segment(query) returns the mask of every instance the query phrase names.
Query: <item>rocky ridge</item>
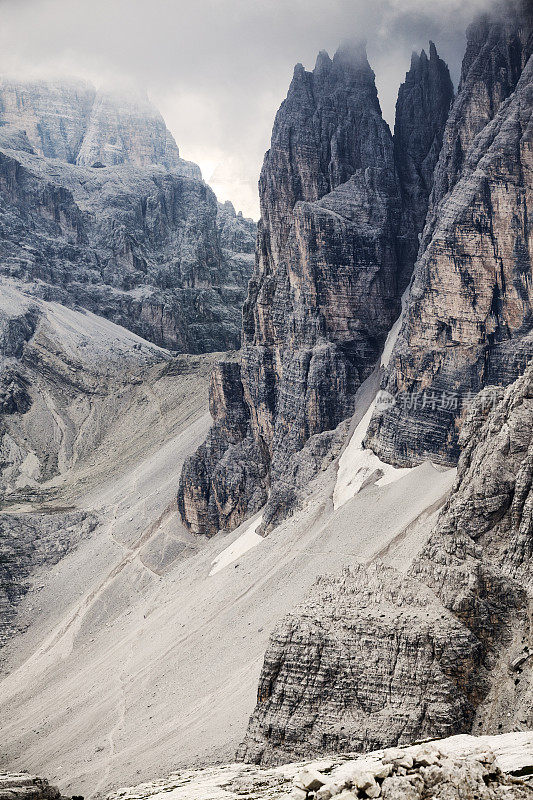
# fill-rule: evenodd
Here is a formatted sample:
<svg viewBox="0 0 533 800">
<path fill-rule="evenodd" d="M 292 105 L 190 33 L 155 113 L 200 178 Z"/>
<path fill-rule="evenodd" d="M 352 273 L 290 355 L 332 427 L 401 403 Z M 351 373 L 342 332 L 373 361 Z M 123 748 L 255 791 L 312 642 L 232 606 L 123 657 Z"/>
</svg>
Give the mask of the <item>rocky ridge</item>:
<svg viewBox="0 0 533 800">
<path fill-rule="evenodd" d="M 533 642 L 531 629 L 532 475 L 533 365 L 504 392 L 482 391 L 471 409 L 461 432 L 462 453 L 455 484 L 431 537 L 405 574 L 381 564 L 351 566 L 339 577 L 320 577 L 307 602 L 286 617 L 272 633 L 259 683 L 257 704 L 239 755 L 255 763 L 272 764 L 305 754 L 351 749 L 360 751 L 473 730 L 478 733 L 532 728 Z"/>
<path fill-rule="evenodd" d="M 406 467 L 427 458 L 443 464 L 455 464 L 459 455 L 458 434 L 468 400 L 485 385 L 507 385 L 523 372 L 533 353 L 531 326 L 531 230 L 528 220 L 532 194 L 531 143 L 533 95 L 533 11 L 530 3 L 508 1 L 471 24 L 458 95 L 451 110 L 444 134 L 425 226 L 402 325 L 383 386 L 398 402 L 373 417 L 365 443 L 384 461 Z"/>
<path fill-rule="evenodd" d="M 215 196 L 201 178 L 200 169 L 179 157 L 178 149 L 158 112 L 146 100 L 96 92 L 90 105 L 91 90 L 77 86 L 4 84 L 0 85 L 0 186 L 1 274 L 25 281 L 28 289 L 43 298 L 91 310 L 166 348 L 183 352 L 203 352 L 238 348 L 240 341 L 241 308 L 253 261 L 255 224 L 235 214 L 231 204 L 219 208 Z"/>
<path fill-rule="evenodd" d="M 428 68 L 414 62 L 398 104 L 398 140 L 410 140 L 406 122 L 421 93 L 436 114 L 418 116 L 419 139 L 406 156 L 401 182 L 398 176 L 393 139 L 381 115 L 373 74 L 362 46 L 341 47 L 332 60 L 322 51 L 311 73 L 298 64 L 286 99 L 278 112 L 260 178 L 261 217 L 256 252 L 256 265 L 243 311 L 243 345 L 239 367 L 222 365 L 213 380 L 211 402 L 214 424 L 207 442 L 186 465 L 181 476 L 178 501 L 183 520 L 192 530 L 210 535 L 221 529 L 231 529 L 267 502 L 260 531 L 266 532 L 296 505 L 291 490 L 295 456 L 306 472 L 312 463 L 305 448 L 308 442 L 319 450 L 341 448 L 342 435 L 331 433 L 353 413 L 356 392 L 373 370 L 389 330 L 400 309 L 400 297 L 414 260 L 412 239 L 417 236 L 430 178 L 430 168 L 449 106 L 451 88 L 446 68 L 432 47 Z"/>
<path fill-rule="evenodd" d="M 175 800 L 221 800 L 245 797 L 249 800 L 312 800 L 329 800 L 333 797 L 349 800 L 368 797 L 383 797 L 392 800 L 426 798 L 447 798 L 491 800 L 495 798 L 525 798 L 530 796 L 529 778 L 533 762 L 531 733 L 489 737 L 457 736 L 422 745 L 384 751 L 376 751 L 358 758 L 353 754 L 336 755 L 313 762 L 305 761 L 266 770 L 252 765 L 232 764 L 174 773 L 166 779 L 117 790 L 108 796 L 108 800 L 159 800 L 170 793 Z"/>
</svg>

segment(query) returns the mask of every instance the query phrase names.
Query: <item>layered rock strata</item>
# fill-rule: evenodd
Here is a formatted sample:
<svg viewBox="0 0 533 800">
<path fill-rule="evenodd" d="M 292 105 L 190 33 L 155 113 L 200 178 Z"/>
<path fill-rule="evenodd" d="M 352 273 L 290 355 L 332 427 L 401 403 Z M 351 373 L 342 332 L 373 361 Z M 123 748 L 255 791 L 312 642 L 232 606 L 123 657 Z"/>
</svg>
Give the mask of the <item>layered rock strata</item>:
<svg viewBox="0 0 533 800">
<path fill-rule="evenodd" d="M 158 112 L 146 101 L 98 93 L 88 113 L 84 110 L 90 99 L 90 90 L 25 85 L 0 88 L 0 158 L 0 273 L 25 281 L 32 292 L 44 298 L 89 309 L 162 346 L 178 351 L 198 353 L 239 348 L 241 309 L 253 263 L 255 223 L 235 214 L 232 205 L 219 207 L 212 191 L 202 180 L 199 168 L 180 158 L 177 147 Z"/>
<path fill-rule="evenodd" d="M 404 288 L 409 281 L 419 248 L 419 237 L 424 227 L 430 194 L 433 186 L 433 176 L 442 146 L 443 133 L 454 96 L 454 91 L 447 65 L 439 58 L 434 43 L 430 41 L 429 58 L 423 49 L 420 55 L 413 53 L 411 64 L 404 83 L 400 87 L 397 100 L 394 133 L 394 153 L 402 194 L 402 221 L 399 241 L 402 266 L 401 284 Z"/>
<path fill-rule="evenodd" d="M 149 798 L 162 800 L 169 791 L 176 791 L 183 800 L 212 800 L 223 797 L 233 800 L 244 796 L 250 800 L 330 800 L 333 796 L 345 800 L 354 800 L 360 797 L 384 797 L 390 800 L 420 800 L 430 797 L 445 800 L 449 798 L 492 800 L 499 798 L 523 799 L 530 796 L 529 774 L 533 761 L 533 734 L 522 734 L 488 737 L 460 736 L 438 740 L 427 745 L 377 751 L 355 759 L 353 754 L 335 755 L 317 760 L 292 763 L 268 769 L 249 764 L 227 764 L 195 770 L 178 771 L 163 779 L 115 791 L 108 796 L 109 800 Z"/>
<path fill-rule="evenodd" d="M 25 773 L 10 773 L 0 772 L 0 800 L 67 800 L 62 797 L 60 790 L 55 786 L 50 784 L 46 779 Z"/>
<path fill-rule="evenodd" d="M 243 341 L 240 372 L 225 382 L 226 398 L 217 393 L 212 398 L 215 424 L 208 443 L 188 462 L 180 480 L 179 503 L 185 524 L 197 532 L 212 534 L 221 528 L 232 528 L 261 507 L 270 491 L 275 505 L 265 509 L 262 530 L 266 531 L 295 505 L 286 492 L 295 454 L 302 453 L 307 441 L 334 429 L 352 414 L 357 390 L 372 371 L 389 330 L 400 309 L 400 296 L 414 258 L 411 240 L 422 217 L 420 181 L 438 143 L 450 101 L 450 88 L 446 69 L 432 48 L 431 66 L 412 69 L 398 107 L 398 140 L 408 140 L 407 121 L 419 95 L 440 112 L 429 121 L 420 117 L 412 124 L 426 128 L 407 157 L 401 183 L 397 173 L 393 140 L 381 114 L 374 79 L 363 46 L 342 47 L 332 60 L 322 51 L 311 74 L 298 64 L 286 99 L 278 112 L 260 178 L 261 215 L 256 253 L 256 263 L 243 313 Z M 224 418 L 224 409 L 243 397 L 237 428 Z"/>
<path fill-rule="evenodd" d="M 34 151 L 42 156 L 85 166 L 111 166 L 126 163 L 142 166 L 158 164 L 169 169 L 184 167 L 178 147 L 159 112 L 150 102 L 145 94 L 131 90 L 95 89 L 91 84 L 76 80 L 51 82 L 47 81 L 25 82 L 4 78 L 0 80 L 0 122 L 24 131 Z M 190 163 L 190 171 L 199 177 L 199 168 Z"/>
<path fill-rule="evenodd" d="M 522 373 L 533 352 L 532 321 L 532 234 L 529 222 L 532 195 L 531 112 L 533 105 L 533 64 L 530 57 L 533 39 L 533 12 L 530 3 L 506 2 L 470 26 L 460 88 L 446 126 L 419 257 L 412 280 L 405 318 L 393 353 L 384 386 L 397 400 L 397 404 L 374 416 L 365 442 L 385 461 L 400 466 L 409 466 L 427 457 L 444 464 L 454 464 L 458 457 L 458 431 L 470 397 L 487 384 L 505 386 Z"/>
<path fill-rule="evenodd" d="M 10 125 L 25 132 L 32 149 L 41 155 L 71 163 L 75 162 L 84 138 L 96 94 L 94 87 L 83 81 L 71 81 L 51 82 L 39 81 L 27 83 L 3 78 L 0 82 L 0 119 L 3 125 Z"/>
<path fill-rule="evenodd" d="M 181 165 L 178 147 L 159 112 L 148 100 L 147 96 L 134 92 L 119 92 L 107 90 L 98 90 L 95 95 L 83 140 L 76 156 L 76 164 L 87 166 L 95 165 L 110 166 L 127 163 L 137 166 L 161 165 L 171 170 Z"/>
<path fill-rule="evenodd" d="M 351 566 L 341 577 L 320 578 L 307 602 L 283 620 L 272 633 L 259 683 L 257 703 L 239 756 L 255 763 L 273 764 L 306 754 L 352 749 L 358 751 L 473 730 L 478 733 L 532 728 L 533 688 L 532 588 L 533 520 L 533 366 L 504 392 L 498 389 L 497 404 L 488 389 L 479 395 L 463 427 L 457 480 L 430 539 L 405 575 L 381 564 Z"/>
</svg>

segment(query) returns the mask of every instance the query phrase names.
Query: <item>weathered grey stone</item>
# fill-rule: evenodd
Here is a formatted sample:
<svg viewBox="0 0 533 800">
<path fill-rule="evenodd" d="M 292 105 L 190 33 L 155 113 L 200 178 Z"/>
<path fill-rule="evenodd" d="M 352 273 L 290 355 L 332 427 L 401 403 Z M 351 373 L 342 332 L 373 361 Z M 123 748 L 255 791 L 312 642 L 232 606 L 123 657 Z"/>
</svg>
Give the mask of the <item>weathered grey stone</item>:
<svg viewBox="0 0 533 800">
<path fill-rule="evenodd" d="M 342 750 L 364 750 L 472 730 L 482 732 L 531 727 L 531 664 L 524 662 L 518 683 L 508 665 L 510 643 L 531 647 L 531 562 L 533 550 L 532 478 L 533 365 L 503 393 L 494 409 L 486 405 L 487 389 L 479 395 L 464 423 L 460 441 L 463 447 L 456 483 L 430 539 L 405 576 L 380 565 L 352 567 L 341 576 L 320 578 L 307 602 L 286 617 L 272 633 L 259 683 L 257 704 L 238 756 L 254 763 L 271 764 L 306 755 Z M 414 754 L 387 753 L 384 761 L 408 772 L 415 764 L 429 766 L 437 762 L 438 754 L 421 750 Z"/>
<path fill-rule="evenodd" d="M 429 59 L 424 50 L 419 54 L 413 53 L 410 69 L 406 75 L 405 81 L 400 87 L 397 101 L 394 134 L 394 152 L 402 194 L 402 219 L 399 242 L 402 265 L 401 278 L 401 288 L 405 287 L 409 281 L 419 247 L 419 237 L 424 227 L 435 167 L 441 150 L 443 133 L 454 94 L 453 87 L 447 66 L 438 56 L 434 43 L 430 42 Z"/>
<path fill-rule="evenodd" d="M 127 163 L 140 167 L 158 163 L 170 170 L 175 168 L 182 169 L 184 165 L 174 138 L 168 130 L 161 115 L 149 101 L 147 96 L 139 92 L 127 91 L 118 92 L 104 89 L 96 92 L 84 133 L 84 137 L 76 157 L 76 164 L 87 166 L 111 166 Z M 199 168 L 190 163 L 191 177 L 201 177 Z"/>
<path fill-rule="evenodd" d="M 5 84 L 0 85 L 0 273 L 26 281 L 29 290 L 44 298 L 87 308 L 168 349 L 194 353 L 235 349 L 240 345 L 241 309 L 253 263 L 256 224 L 237 215 L 231 205 L 219 206 L 196 166 L 180 159 L 177 147 L 158 112 L 144 99 L 97 93 L 61 85 Z M 16 128 L 26 128 L 26 135 Z"/>
<path fill-rule="evenodd" d="M 0 773 L 0 800 L 67 800 L 67 798 L 62 798 L 59 790 L 56 786 L 50 785 L 46 779 L 34 776 L 27 773 Z"/>
<path fill-rule="evenodd" d="M 410 237 L 418 235 L 431 179 L 427 168 L 427 186 L 421 190 L 421 175 L 440 138 L 450 99 L 445 67 L 432 50 L 431 67 L 416 69 L 408 78 L 409 88 L 398 102 L 398 148 L 409 139 L 406 120 L 421 94 L 438 114 L 418 114 L 415 127 L 423 126 L 418 144 L 405 157 L 401 191 L 392 136 L 381 115 L 373 74 L 362 46 L 341 47 L 333 59 L 321 52 L 311 74 L 298 64 L 287 96 L 275 119 L 270 149 L 265 156 L 260 182 L 261 220 L 259 225 L 255 267 L 244 308 L 240 379 L 242 386 L 227 387 L 232 397 L 242 394 L 249 420 L 246 441 L 254 442 L 266 468 L 261 490 L 269 493 L 261 530 L 266 533 L 298 506 L 300 499 L 294 488 L 305 471 L 307 478 L 319 468 L 319 461 L 305 443 L 334 429 L 353 412 L 355 392 L 372 371 L 391 324 L 399 312 L 401 294 L 415 257 Z M 221 468 L 230 472 L 235 459 L 242 479 L 232 485 L 249 493 L 249 480 L 242 476 L 243 457 L 240 449 L 218 455 L 218 463 L 211 459 L 213 448 L 201 449 L 189 463 L 180 481 L 179 498 L 185 524 L 197 532 L 217 533 L 218 528 L 232 528 L 257 508 L 248 504 L 246 495 L 227 499 L 229 513 L 220 513 L 220 502 L 214 501 L 219 512 L 208 520 L 205 513 L 218 489 L 208 476 L 219 476 Z M 200 485 L 195 501 L 184 501 Z M 314 439 L 318 449 L 327 440 Z"/>
<path fill-rule="evenodd" d="M 405 318 L 391 358 L 384 388 L 397 399 L 396 405 L 375 413 L 365 443 L 385 461 L 403 467 L 428 458 L 443 464 L 455 464 L 459 455 L 458 434 L 470 397 L 486 385 L 508 385 L 522 373 L 533 354 L 531 238 L 529 223 L 532 194 L 531 116 L 533 105 L 533 63 L 530 57 L 533 44 L 533 10 L 530 2 L 508 0 L 470 26 L 459 91 L 447 123 L 418 260 L 411 285 Z"/>
</svg>

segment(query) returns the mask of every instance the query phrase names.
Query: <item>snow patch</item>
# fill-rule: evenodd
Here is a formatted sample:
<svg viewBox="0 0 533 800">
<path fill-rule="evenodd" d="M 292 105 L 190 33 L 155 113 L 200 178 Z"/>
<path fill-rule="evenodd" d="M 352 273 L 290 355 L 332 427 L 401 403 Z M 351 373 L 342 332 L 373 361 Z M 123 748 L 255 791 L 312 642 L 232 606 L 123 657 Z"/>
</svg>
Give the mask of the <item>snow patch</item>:
<svg viewBox="0 0 533 800">
<path fill-rule="evenodd" d="M 235 540 L 235 541 L 221 552 L 212 562 L 212 568 L 209 574 L 211 576 L 215 574 L 235 561 L 241 556 L 262 541 L 264 537 L 260 536 L 256 532 L 262 521 L 262 514 Z"/>
<path fill-rule="evenodd" d="M 383 401 L 382 392 L 378 394 L 357 426 L 346 448 L 340 457 L 336 483 L 333 495 L 333 502 L 335 511 L 359 492 L 365 482 L 375 476 L 373 483 L 381 487 L 394 482 L 410 472 L 413 468 L 397 468 L 383 462 L 369 449 L 363 448 L 363 442 L 367 432 L 369 424 L 378 402 Z M 387 368 L 400 331 L 409 293 L 409 286 L 402 295 L 402 311 L 388 333 L 381 357 L 380 367 Z"/>
<path fill-rule="evenodd" d="M 394 482 L 410 472 L 414 468 L 397 468 L 383 462 L 369 449 L 363 448 L 363 442 L 367 432 L 370 421 L 378 399 L 374 399 L 367 411 L 356 428 L 346 448 L 340 457 L 336 484 L 334 489 L 333 498 L 334 510 L 338 509 L 359 492 L 365 482 L 374 475 L 376 476 L 375 484 L 381 487 Z"/>
</svg>

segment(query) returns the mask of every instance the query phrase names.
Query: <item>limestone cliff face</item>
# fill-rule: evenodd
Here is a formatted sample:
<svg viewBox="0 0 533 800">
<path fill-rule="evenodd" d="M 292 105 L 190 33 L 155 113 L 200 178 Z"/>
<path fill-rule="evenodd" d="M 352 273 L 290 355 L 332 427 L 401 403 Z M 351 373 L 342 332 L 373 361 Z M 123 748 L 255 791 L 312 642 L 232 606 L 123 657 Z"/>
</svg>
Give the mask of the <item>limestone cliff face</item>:
<svg viewBox="0 0 533 800">
<path fill-rule="evenodd" d="M 438 205 L 459 179 L 475 138 L 494 117 L 501 105 L 514 91 L 532 51 L 532 10 L 529 0 L 499 0 L 489 12 L 478 17 L 467 30 L 467 44 L 462 66 L 458 95 L 451 111 L 443 137 L 443 148 L 439 160 L 439 168 L 434 179 L 434 188 L 430 210 L 431 223 L 428 234 L 434 224 Z"/>
<path fill-rule="evenodd" d="M 411 210 L 403 216 L 402 189 L 397 173 L 392 135 L 381 115 L 373 74 L 362 46 L 340 48 L 333 59 L 321 52 L 312 73 L 297 65 L 288 94 L 275 119 L 270 150 L 266 154 L 260 180 L 261 219 L 258 230 L 256 263 L 243 312 L 243 343 L 240 367 L 240 385 L 229 383 L 226 390 L 231 398 L 243 396 L 248 427 L 221 459 L 200 450 L 187 465 L 180 482 L 179 499 L 185 523 L 198 532 L 214 533 L 220 528 L 232 527 L 261 506 L 269 491 L 278 498 L 275 510 L 266 505 L 263 526 L 265 530 L 280 513 L 278 489 L 295 457 L 310 438 L 332 430 L 352 414 L 355 392 L 374 366 L 391 325 L 398 314 L 404 278 L 414 259 L 412 246 L 404 246 L 402 227 L 410 226 L 410 236 L 419 224 Z M 443 76 L 446 68 L 434 53 L 432 70 L 419 69 L 411 78 L 412 95 L 399 103 L 403 122 L 398 126 L 404 137 L 409 104 L 414 107 L 417 89 L 440 109 L 440 117 L 427 122 L 408 164 L 418 175 L 440 135 L 449 103 L 449 87 Z M 251 447 L 260 459 L 263 479 L 249 496 L 248 453 Z M 241 477 L 228 495 L 228 477 L 236 471 Z"/>
<path fill-rule="evenodd" d="M 333 428 L 350 414 L 354 392 L 373 367 L 389 327 L 398 312 L 396 237 L 400 214 L 400 194 L 394 163 L 392 138 L 380 112 L 373 75 L 363 50 L 340 50 L 332 61 L 322 53 L 312 74 L 297 66 L 287 98 L 275 120 L 271 149 L 266 155 L 260 181 L 262 219 L 259 228 L 257 263 L 243 315 L 243 379 L 245 395 L 251 409 L 254 434 L 263 441 L 271 457 L 274 476 L 311 435 Z"/>
<path fill-rule="evenodd" d="M 413 53 L 410 69 L 406 75 L 405 82 L 400 86 L 396 108 L 394 139 L 395 158 L 402 191 L 402 223 L 400 237 L 400 256 L 403 268 L 402 284 L 407 286 L 419 247 L 419 237 L 424 227 L 428 206 L 428 201 L 433 185 L 434 170 L 441 151 L 443 133 L 454 94 L 448 67 L 438 56 L 434 43 L 430 42 L 429 59 L 424 50 L 419 54 Z"/>
<path fill-rule="evenodd" d="M 96 93 L 94 87 L 82 81 L 54 82 L 37 81 L 32 83 L 6 79 L 1 79 L 0 84 L 0 121 L 3 125 L 8 124 L 24 131 L 34 151 L 46 157 L 59 159 L 71 163 L 75 162 L 85 135 Z"/>
<path fill-rule="evenodd" d="M 160 113 L 148 100 L 147 96 L 140 93 L 101 90 L 96 93 L 84 137 L 75 162 L 86 167 L 98 163 L 107 166 L 129 163 L 139 166 L 159 164 L 170 169 L 181 166 L 178 147 L 172 135 L 168 130 Z M 199 177 L 199 169 L 196 167 L 196 176 Z"/>
<path fill-rule="evenodd" d="M 98 93 L 89 115 L 82 116 L 76 103 L 80 96 L 54 86 L 48 89 L 49 114 L 39 118 L 45 90 L 37 95 L 26 87 L 17 91 L 24 100 L 0 116 L 0 182 L 1 273 L 25 281 L 35 294 L 70 305 L 76 304 L 101 315 L 162 346 L 184 352 L 201 352 L 237 349 L 240 343 L 241 308 L 252 267 L 255 223 L 235 214 L 233 207 L 224 207 L 223 220 L 214 194 L 202 180 L 198 168 L 179 158 L 178 149 L 158 112 L 149 105 Z M 34 131 L 50 130 L 47 147 Z M 29 106 L 38 121 L 34 130 L 28 123 Z M 78 132 L 83 134 L 80 147 Z"/>
<path fill-rule="evenodd" d="M 532 196 L 531 111 L 533 106 L 532 5 L 508 3 L 492 17 L 484 17 L 470 27 L 460 89 L 447 124 L 419 256 L 410 290 L 407 313 L 391 360 L 385 388 L 398 399 L 396 405 L 373 418 L 366 442 L 383 460 L 399 465 L 410 465 L 428 457 L 442 463 L 455 463 L 458 456 L 458 432 L 467 397 L 487 384 L 506 385 L 522 373 L 533 352 L 531 308 L 533 300 L 531 254 L 533 243 L 529 221 Z"/>
<path fill-rule="evenodd" d="M 533 658 L 531 572 L 533 548 L 532 508 L 533 444 L 533 371 L 532 367 L 495 400 L 487 389 L 475 401 L 462 432 L 462 451 L 456 483 L 429 541 L 405 575 L 381 564 L 351 566 L 341 577 L 320 578 L 307 602 L 284 619 L 272 633 L 259 683 L 257 704 L 238 756 L 257 763 L 270 764 L 301 756 L 339 750 L 364 750 L 406 742 L 421 737 L 434 737 L 473 730 L 477 733 L 526 729 L 532 725 Z"/>
</svg>

